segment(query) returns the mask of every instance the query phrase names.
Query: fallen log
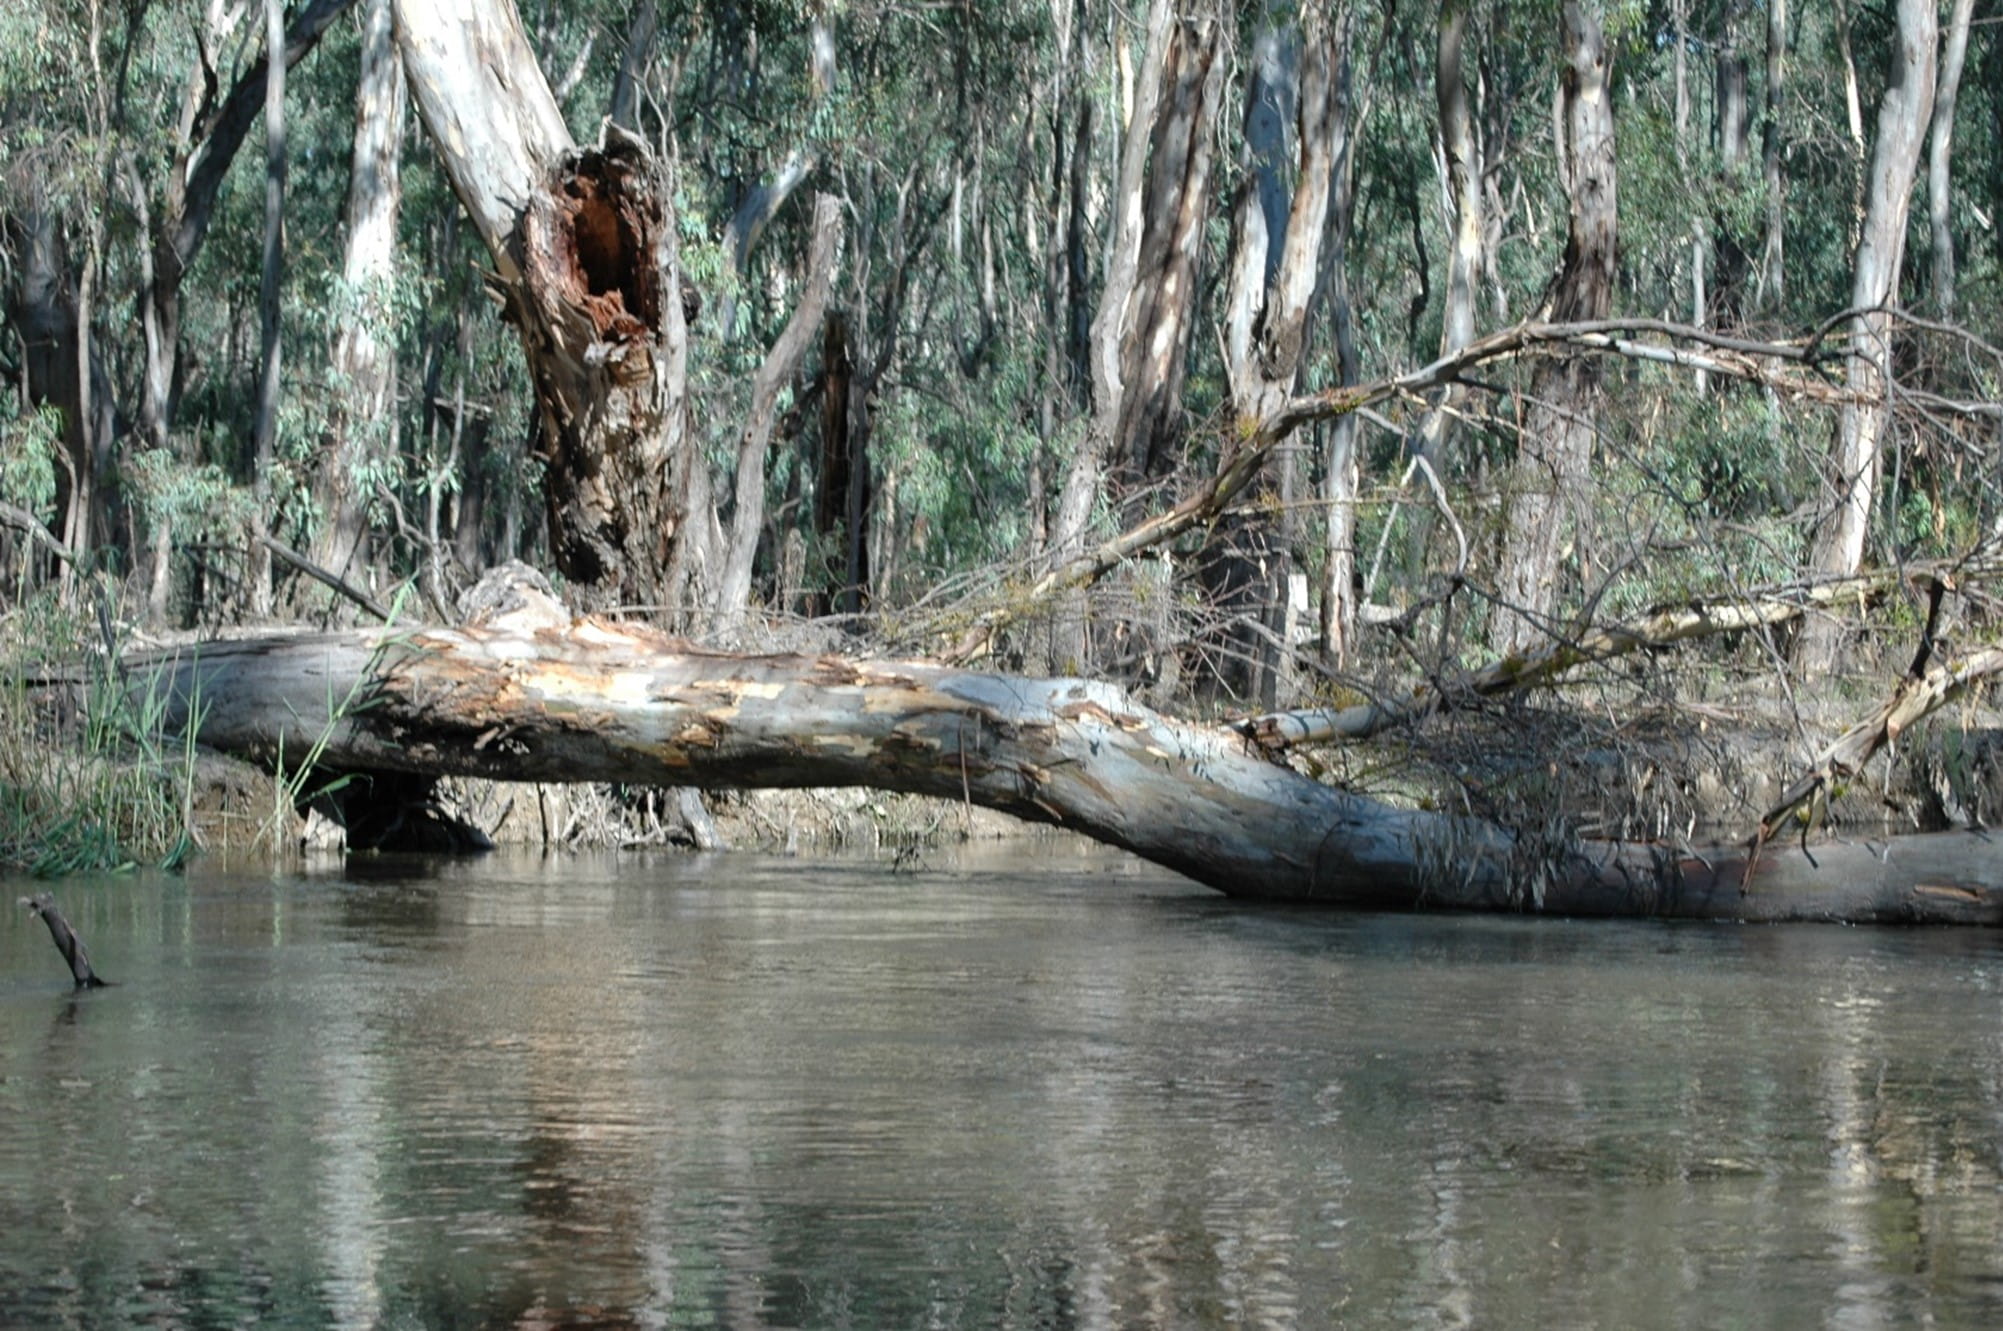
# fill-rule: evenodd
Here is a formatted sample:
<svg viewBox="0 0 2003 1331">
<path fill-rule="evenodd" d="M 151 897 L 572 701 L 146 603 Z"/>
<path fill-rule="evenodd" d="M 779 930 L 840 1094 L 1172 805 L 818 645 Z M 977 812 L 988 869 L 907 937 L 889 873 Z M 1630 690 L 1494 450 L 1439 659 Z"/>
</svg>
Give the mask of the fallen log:
<svg viewBox="0 0 2003 1331">
<path fill-rule="evenodd" d="M 718 788 L 862 786 L 963 800 L 1116 845 L 1233 896 L 1354 908 L 1500 910 L 1584 915 L 1979 924 L 2003 924 L 2003 855 L 1979 832 L 1821 844 L 1813 854 L 1770 846 L 1748 873 L 1744 849 L 1672 847 L 1523 835 L 1482 820 L 1391 805 L 1319 783 L 1269 758 L 1229 728 L 1193 726 L 1159 715 L 1107 683 L 977 673 L 926 663 L 792 655 L 740 656 L 699 651 L 641 625 L 523 615 L 459 629 L 375 630 L 209 643 L 133 661 L 135 687 L 167 699 L 170 728 L 195 727 L 202 743 L 272 766 L 311 761 L 328 770 Z"/>
</svg>

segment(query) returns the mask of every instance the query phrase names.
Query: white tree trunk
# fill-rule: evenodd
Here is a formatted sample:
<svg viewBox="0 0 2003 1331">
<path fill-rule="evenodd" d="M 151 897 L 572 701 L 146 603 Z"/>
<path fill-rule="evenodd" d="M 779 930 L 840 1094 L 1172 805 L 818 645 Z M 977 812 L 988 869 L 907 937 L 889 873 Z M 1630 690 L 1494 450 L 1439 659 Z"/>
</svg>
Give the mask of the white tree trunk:
<svg viewBox="0 0 2003 1331">
<path fill-rule="evenodd" d="M 1742 850 L 1591 842 L 1538 849 L 1483 821 L 1393 807 L 1316 782 L 1260 755 L 1235 731 L 1177 723 L 1103 683 L 968 673 L 921 663 L 689 653 L 680 642 L 640 626 L 530 612 L 474 628 L 390 631 L 220 642 L 135 662 L 133 687 L 162 702 L 168 727 L 197 726 L 203 742 L 263 762 L 314 752 L 326 769 L 733 788 L 855 785 L 963 800 L 1112 843 L 1232 895 L 1360 908 L 1506 910 L 1595 915 L 1680 915 L 1709 917 L 2003 924 L 2003 866 L 1987 836 L 1967 833 L 1819 845 L 1813 855 L 1771 844 L 1749 873 Z"/>
<path fill-rule="evenodd" d="M 1491 646 L 1502 656 L 1531 650 L 1549 634 L 1560 598 L 1560 564 L 1564 541 L 1583 528 L 1581 521 L 1596 430 L 1597 364 L 1582 356 L 1548 360 L 1535 373 L 1512 489 L 1497 585 L 1502 602 L 1490 634 Z M 1562 22 L 1565 63 L 1559 119 L 1565 138 L 1562 157 L 1569 198 L 1568 241 L 1552 296 L 1551 317 L 1563 321 L 1601 319 L 1610 311 L 1616 260 L 1616 166 L 1608 50 L 1602 29 L 1586 5 L 1567 0 Z"/>
<path fill-rule="evenodd" d="M 365 16 L 356 97 L 356 124 L 346 207 L 342 291 L 348 314 L 335 333 L 329 358 L 336 393 L 321 463 L 322 524 L 313 549 L 319 565 L 347 577 L 358 556 L 364 559 L 366 499 L 356 480 L 372 458 L 394 457 L 396 364 L 390 322 L 391 284 L 395 278 L 396 240 L 401 191 L 399 151 L 406 101 L 403 67 L 395 46 L 390 0 L 369 0 Z"/>
<path fill-rule="evenodd" d="M 1880 449 L 1888 414 L 1891 318 L 1884 307 L 1896 303 L 1912 191 L 1933 102 L 1936 77 L 1937 17 L 1935 0 L 1899 0 L 1891 76 L 1880 108 L 1866 194 L 1868 201 L 1853 267 L 1851 344 L 1847 367 L 1848 386 L 1861 401 L 1843 407 L 1829 475 L 1830 505 L 1813 544 L 1810 567 L 1818 576 L 1841 577 L 1856 573 L 1861 564 L 1880 474 Z M 1831 619 L 1810 622 L 1801 642 L 1800 666 L 1810 677 L 1834 669 L 1842 642 L 1840 627 Z"/>
</svg>

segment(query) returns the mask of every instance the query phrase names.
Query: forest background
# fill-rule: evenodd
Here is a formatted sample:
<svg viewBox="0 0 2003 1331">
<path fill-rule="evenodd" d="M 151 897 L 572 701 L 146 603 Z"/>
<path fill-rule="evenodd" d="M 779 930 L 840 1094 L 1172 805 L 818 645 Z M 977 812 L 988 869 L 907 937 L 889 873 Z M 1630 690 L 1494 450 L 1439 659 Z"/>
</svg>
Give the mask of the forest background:
<svg viewBox="0 0 2003 1331">
<path fill-rule="evenodd" d="M 1846 669 L 1879 693 L 1915 645 L 1980 640 L 2003 474 L 2003 9 L 1973 0 L 1648 0 L 1315 5 L 1134 2 L 560 4 L 31 0 L 0 14 L 0 564 L 16 646 L 39 656 L 140 632 L 365 615 L 364 603 L 445 621 L 482 572 L 515 557 L 553 572 L 576 605 L 643 618 L 724 649 L 852 648 L 1108 678 L 1181 712 L 1298 717 L 1303 737 L 1416 689 L 1458 703 L 1563 670 L 1617 729 L 1658 710 L 1696 727 L 1753 696 L 1781 702 L 1807 735 Z M 567 358 L 522 249 L 465 126 L 531 124 L 530 148 L 574 137 L 652 193 L 640 263 L 615 178 L 560 175 L 558 233 L 591 325 Z M 457 85 L 440 24 L 527 52 L 550 111 Z M 1589 649 L 1608 625 L 1658 624 L 1680 609 L 1719 639 L 1672 662 Z M 1553 733 L 1514 717 L 1515 766 L 1484 731 L 1485 775 L 1453 779 L 1472 808 L 1541 766 Z M 624 346 L 650 348 L 645 404 L 618 400 Z"/>
</svg>

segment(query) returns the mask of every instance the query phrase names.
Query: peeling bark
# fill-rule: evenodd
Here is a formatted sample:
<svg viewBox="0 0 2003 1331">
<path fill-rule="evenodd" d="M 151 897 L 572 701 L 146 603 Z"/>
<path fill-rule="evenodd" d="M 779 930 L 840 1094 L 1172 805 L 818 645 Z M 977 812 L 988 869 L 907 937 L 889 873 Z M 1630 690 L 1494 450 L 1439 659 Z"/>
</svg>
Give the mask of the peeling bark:
<svg viewBox="0 0 2003 1331">
<path fill-rule="evenodd" d="M 1571 914 L 2003 924 L 2003 864 L 1985 836 L 1953 834 L 1821 845 L 1812 854 L 1770 847 L 1749 876 L 1742 851 L 1620 843 L 1537 844 L 1482 821 L 1398 808 L 1321 784 L 1260 756 L 1235 733 L 1164 718 L 1105 683 L 971 673 L 919 662 L 706 654 L 646 627 L 529 610 L 472 628 L 335 634 L 215 643 L 132 663 L 167 705 L 169 727 L 197 724 L 202 742 L 264 763 L 315 746 L 329 769 L 732 788 L 855 785 L 963 800 L 1116 845 L 1232 895 L 1354 908 L 1503 910 Z"/>
<path fill-rule="evenodd" d="M 609 123 L 596 147 L 574 146 L 509 0 L 462 0 L 450 6 L 395 0 L 398 41 L 419 115 L 496 267 L 496 285 L 520 334 L 537 395 L 551 548 L 557 565 L 591 606 L 656 607 L 692 574 L 684 539 L 690 516 L 707 512 L 707 475 L 687 436 L 686 407 L 687 325 L 695 299 L 680 277 L 668 177 L 643 140 Z"/>
</svg>

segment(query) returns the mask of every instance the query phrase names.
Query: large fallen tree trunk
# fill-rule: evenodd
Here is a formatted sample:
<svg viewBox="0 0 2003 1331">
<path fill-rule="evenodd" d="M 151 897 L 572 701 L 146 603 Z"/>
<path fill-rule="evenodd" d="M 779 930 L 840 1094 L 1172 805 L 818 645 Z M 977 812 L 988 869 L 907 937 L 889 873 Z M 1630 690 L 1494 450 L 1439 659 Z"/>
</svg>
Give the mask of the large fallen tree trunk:
<svg viewBox="0 0 2003 1331">
<path fill-rule="evenodd" d="M 311 759 L 329 769 L 550 781 L 600 781 L 722 788 L 863 786 L 965 800 L 1036 822 L 1056 824 L 1128 850 L 1234 896 L 1362 908 L 1516 910 L 1568 914 L 1995 924 L 2003 921 L 2003 858 L 1982 834 L 1954 833 L 1796 847 L 1769 846 L 1748 877 L 1742 847 L 1708 853 L 1634 843 L 1581 843 L 1519 837 L 1491 823 L 1389 805 L 1324 785 L 1259 755 L 1239 734 L 1169 720 L 1101 682 L 988 675 L 922 663 L 858 661 L 829 656 L 733 656 L 699 652 L 642 626 L 545 615 L 461 629 L 382 630 L 216 643 L 154 658 L 144 684 L 170 699 L 170 724 L 196 726 L 204 743 L 269 764 Z"/>
</svg>

